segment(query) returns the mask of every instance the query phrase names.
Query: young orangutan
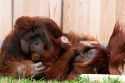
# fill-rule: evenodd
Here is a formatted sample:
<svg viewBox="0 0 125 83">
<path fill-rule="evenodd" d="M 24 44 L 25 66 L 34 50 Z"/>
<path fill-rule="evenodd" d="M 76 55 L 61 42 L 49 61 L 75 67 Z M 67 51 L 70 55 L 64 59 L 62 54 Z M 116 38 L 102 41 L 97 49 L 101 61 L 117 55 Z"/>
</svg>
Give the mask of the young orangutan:
<svg viewBox="0 0 125 83">
<path fill-rule="evenodd" d="M 100 43 L 94 38 L 90 36 L 82 36 L 82 37 L 73 33 L 68 33 L 66 36 L 74 47 L 78 47 L 75 49 L 77 49 L 77 53 L 78 53 L 75 58 L 74 62 L 72 64 L 72 69 L 68 75 L 66 79 L 67 80 L 73 79 L 79 75 L 82 74 L 98 74 L 96 73 L 101 74 L 109 74 L 108 66 L 109 62 L 109 58 L 107 48 L 106 49 L 105 44 Z M 75 46 L 76 45 L 78 46 Z"/>
</svg>

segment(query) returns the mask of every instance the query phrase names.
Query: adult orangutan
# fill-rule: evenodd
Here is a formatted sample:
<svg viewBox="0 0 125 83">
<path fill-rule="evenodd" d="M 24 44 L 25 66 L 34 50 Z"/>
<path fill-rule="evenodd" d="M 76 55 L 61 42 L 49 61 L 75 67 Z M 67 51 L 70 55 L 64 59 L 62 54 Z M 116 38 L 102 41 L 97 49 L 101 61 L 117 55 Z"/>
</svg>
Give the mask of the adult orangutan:
<svg viewBox="0 0 125 83">
<path fill-rule="evenodd" d="M 31 59 L 31 55 L 32 51 L 30 51 L 30 48 L 32 41 L 36 41 L 34 43 L 36 46 L 40 44 L 43 48 L 36 51 L 41 51 L 41 50 L 50 52 L 50 54 L 52 50 L 53 52 L 53 48 L 54 46 L 56 46 L 51 43 L 55 41 L 55 40 L 62 36 L 62 33 L 58 26 L 53 20 L 46 18 L 36 17 L 32 17 L 24 16 L 17 19 L 15 25 L 13 29 L 10 33 L 5 39 L 1 48 L 0 58 L 0 62 L 1 66 L 0 73 L 1 74 L 5 76 L 11 76 L 16 78 L 19 77 L 26 77 L 42 75 L 46 67 L 42 64 L 42 62 L 33 63 L 33 62 Z M 48 60 L 53 58 L 58 57 L 59 54 L 58 49 L 56 50 L 54 49 L 56 51 L 57 51 L 57 54 L 53 56 L 48 56 L 50 55 L 43 57 L 45 58 L 49 59 Z M 62 65 L 61 67 L 63 67 Z"/>
</svg>

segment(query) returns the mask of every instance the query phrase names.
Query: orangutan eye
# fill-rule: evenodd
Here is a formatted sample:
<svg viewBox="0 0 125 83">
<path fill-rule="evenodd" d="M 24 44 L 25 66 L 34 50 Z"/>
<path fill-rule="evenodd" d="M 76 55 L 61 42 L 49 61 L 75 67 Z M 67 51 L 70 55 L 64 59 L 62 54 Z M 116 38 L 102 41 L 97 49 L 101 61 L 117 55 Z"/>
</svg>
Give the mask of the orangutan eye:
<svg viewBox="0 0 125 83">
<path fill-rule="evenodd" d="M 86 47 L 83 52 L 86 53 L 93 48 L 89 47 Z"/>
<path fill-rule="evenodd" d="M 34 40 L 34 45 L 37 46 L 40 44 L 40 41 L 36 40 L 35 42 Z"/>
</svg>

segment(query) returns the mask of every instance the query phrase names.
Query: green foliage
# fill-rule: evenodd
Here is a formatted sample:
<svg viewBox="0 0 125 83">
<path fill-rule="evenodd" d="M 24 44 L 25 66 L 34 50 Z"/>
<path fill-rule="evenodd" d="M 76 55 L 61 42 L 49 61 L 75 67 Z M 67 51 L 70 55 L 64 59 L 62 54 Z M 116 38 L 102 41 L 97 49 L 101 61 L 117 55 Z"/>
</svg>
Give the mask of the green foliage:
<svg viewBox="0 0 125 83">
<path fill-rule="evenodd" d="M 0 79 L 0 83 L 123 83 L 122 80 L 121 80 L 118 78 L 105 77 L 102 79 L 95 80 L 93 81 L 88 77 L 77 77 L 77 78 L 73 80 L 70 80 L 68 81 L 69 80 L 61 82 L 53 80 L 52 82 L 52 80 L 48 81 L 46 81 L 43 79 L 39 80 L 35 80 L 31 78 L 26 79 L 22 78 L 18 79 L 15 79 L 11 77 L 2 77 L 1 75 Z"/>
<path fill-rule="evenodd" d="M 118 79 L 120 78 L 115 78 L 107 77 L 109 78 L 104 77 L 103 79 L 103 83 L 123 83 L 122 80 Z"/>
</svg>

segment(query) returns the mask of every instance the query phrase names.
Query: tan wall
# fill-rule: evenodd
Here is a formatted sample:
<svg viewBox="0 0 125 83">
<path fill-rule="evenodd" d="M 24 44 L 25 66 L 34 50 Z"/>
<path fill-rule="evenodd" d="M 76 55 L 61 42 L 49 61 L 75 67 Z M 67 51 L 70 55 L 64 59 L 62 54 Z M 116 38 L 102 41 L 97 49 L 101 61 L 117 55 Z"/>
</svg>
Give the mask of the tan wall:
<svg viewBox="0 0 125 83">
<path fill-rule="evenodd" d="M 0 39 L 4 39 L 4 38 L 8 33 L 11 29 L 12 25 L 11 26 L 12 22 L 12 17 L 11 4 L 11 0 L 0 0 Z"/>
<path fill-rule="evenodd" d="M 19 17 L 24 15 L 33 16 L 42 16 L 51 18 L 56 21 L 59 26 L 62 27 L 64 32 L 74 31 L 75 32 L 78 34 L 91 35 L 96 37 L 101 41 L 108 41 L 113 29 L 115 23 L 118 18 L 124 22 L 125 20 L 125 0 L 0 0 L 0 39 L 4 39 L 4 38 L 12 28 L 12 24 L 14 24 L 15 20 Z"/>
</svg>

